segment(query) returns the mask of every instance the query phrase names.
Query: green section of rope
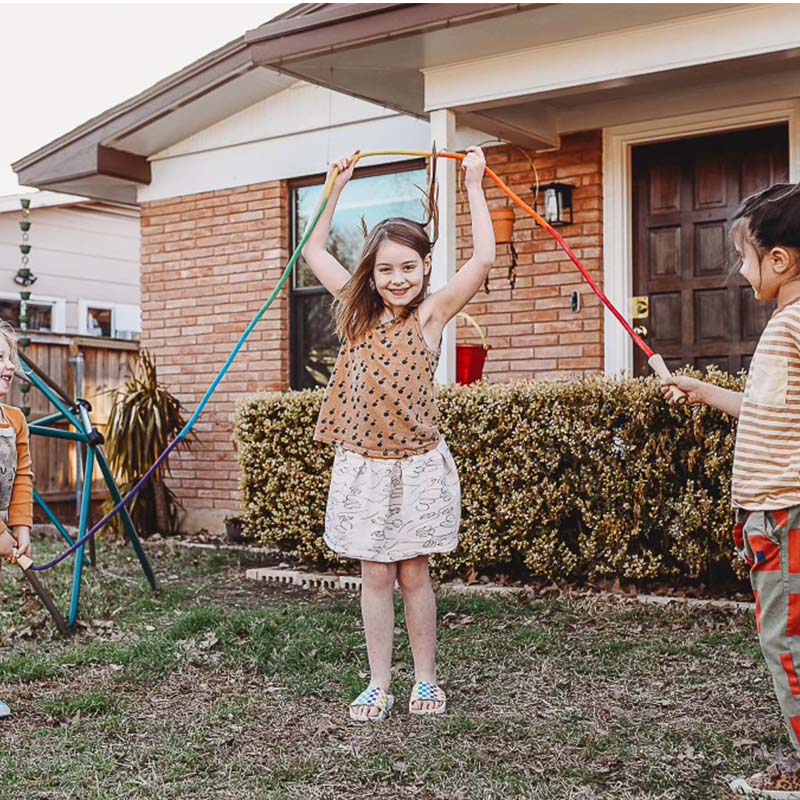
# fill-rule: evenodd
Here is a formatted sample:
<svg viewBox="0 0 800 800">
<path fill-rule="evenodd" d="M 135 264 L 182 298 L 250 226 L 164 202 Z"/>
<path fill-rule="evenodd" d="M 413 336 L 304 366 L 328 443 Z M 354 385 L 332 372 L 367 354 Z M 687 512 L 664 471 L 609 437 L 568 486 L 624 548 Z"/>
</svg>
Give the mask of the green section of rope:
<svg viewBox="0 0 800 800">
<path fill-rule="evenodd" d="M 55 559 L 45 564 L 32 567 L 35 572 L 43 572 L 56 566 L 82 547 L 90 539 L 100 531 L 141 489 L 182 440 L 189 434 L 219 385 L 225 376 L 250 335 L 266 312 L 272 305 L 291 275 L 303 249 L 327 205 L 335 178 L 333 175 L 327 186 L 319 209 L 304 234 L 288 263 L 279 281 L 270 296 L 242 334 L 235 347 L 202 399 L 198 407 L 184 427 L 147 472 L 121 501 L 89 531 Z"/>
<path fill-rule="evenodd" d="M 216 378 L 209 388 L 196 410 L 183 429 L 176 438 L 176 442 L 182 440 L 191 430 L 213 394 L 254 329 L 278 296 L 291 275 L 304 247 L 317 224 L 327 205 L 335 176 L 327 184 L 319 209 L 304 234 L 287 265 L 281 278 L 270 296 L 245 330 Z"/>
</svg>

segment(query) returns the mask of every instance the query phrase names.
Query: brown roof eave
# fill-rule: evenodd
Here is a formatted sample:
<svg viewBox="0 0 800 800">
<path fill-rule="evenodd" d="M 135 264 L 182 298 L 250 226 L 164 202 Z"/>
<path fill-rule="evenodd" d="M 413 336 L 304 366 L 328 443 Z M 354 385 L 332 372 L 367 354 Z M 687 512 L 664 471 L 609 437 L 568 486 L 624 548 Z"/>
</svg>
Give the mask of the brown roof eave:
<svg viewBox="0 0 800 800">
<path fill-rule="evenodd" d="M 250 43 L 271 39 L 290 34 L 295 34 L 301 31 L 341 22 L 349 22 L 364 17 L 384 12 L 391 9 L 401 9 L 408 8 L 418 4 L 385 3 L 381 4 L 363 3 L 336 3 L 312 12 L 269 21 L 245 34 L 245 39 Z M 295 8 L 301 9 L 302 5 Z"/>
<path fill-rule="evenodd" d="M 18 173 L 82 139 L 94 138 L 99 143 L 134 127 L 141 127 L 145 122 L 163 115 L 170 109 L 184 104 L 188 98 L 207 91 L 209 77 L 216 85 L 221 80 L 218 76 L 215 81 L 215 73 L 236 71 L 254 67 L 250 54 L 250 49 L 242 36 L 162 80 L 135 96 L 107 110 L 44 146 L 12 163 L 12 169 Z"/>
<path fill-rule="evenodd" d="M 479 19 L 512 13 L 524 8 L 528 9 L 544 4 L 496 3 L 418 3 L 414 4 L 346 4 L 296 18 L 267 24 L 245 34 L 245 40 L 252 45 L 254 63 L 263 66 L 293 60 L 314 54 L 342 49 L 469 22 Z"/>
<path fill-rule="evenodd" d="M 19 172 L 20 181 L 25 181 L 24 185 L 35 186 L 39 188 L 47 188 L 55 182 L 61 183 L 91 177 L 97 175 L 111 177 L 134 184 L 149 184 L 151 180 L 151 168 L 149 160 L 144 157 L 100 145 L 98 145 L 94 156 L 89 152 L 65 164 L 56 177 L 43 173 L 37 174 L 34 167 Z"/>
</svg>

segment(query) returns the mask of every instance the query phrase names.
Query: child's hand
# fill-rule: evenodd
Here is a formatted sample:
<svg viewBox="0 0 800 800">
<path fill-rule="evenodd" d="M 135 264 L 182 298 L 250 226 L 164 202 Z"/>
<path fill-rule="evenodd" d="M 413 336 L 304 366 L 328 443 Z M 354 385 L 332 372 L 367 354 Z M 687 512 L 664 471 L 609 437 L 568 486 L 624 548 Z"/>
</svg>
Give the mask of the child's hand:
<svg viewBox="0 0 800 800">
<path fill-rule="evenodd" d="M 465 185 L 468 187 L 474 186 L 481 187 L 486 165 L 485 157 L 481 149 L 476 146 L 469 146 L 465 157 L 462 161 L 462 167 L 465 171 Z"/>
<path fill-rule="evenodd" d="M 19 558 L 21 556 L 25 556 L 32 559 L 30 533 L 30 529 L 26 526 L 21 526 L 14 529 L 14 534 L 17 541 L 17 545 L 15 554 L 15 558 Z"/>
<path fill-rule="evenodd" d="M 350 156 L 343 156 L 333 161 L 329 164 L 326 178 L 326 186 L 335 168 L 338 172 L 334 185 L 334 191 L 341 191 L 346 184 L 351 178 L 358 159 L 355 157 L 361 152 L 357 150 Z"/>
<path fill-rule="evenodd" d="M 671 398 L 669 386 L 675 386 L 686 394 L 686 403 L 689 405 L 695 405 L 706 404 L 703 391 L 707 384 L 697 379 L 685 376 L 672 376 L 665 381 L 661 387 L 661 392 L 671 405 L 676 402 Z"/>
<path fill-rule="evenodd" d="M 13 563 L 13 554 L 17 544 L 15 540 L 7 530 L 0 532 L 0 559 Z"/>
</svg>

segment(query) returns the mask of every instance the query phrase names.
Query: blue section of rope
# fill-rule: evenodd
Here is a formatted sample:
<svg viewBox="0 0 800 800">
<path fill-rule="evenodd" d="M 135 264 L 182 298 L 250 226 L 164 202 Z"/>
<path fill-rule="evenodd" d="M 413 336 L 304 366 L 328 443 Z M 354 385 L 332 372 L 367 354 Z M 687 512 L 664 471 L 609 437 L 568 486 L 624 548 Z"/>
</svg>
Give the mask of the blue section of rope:
<svg viewBox="0 0 800 800">
<path fill-rule="evenodd" d="M 56 566 L 82 547 L 118 514 L 139 492 L 179 444 L 188 436 L 253 331 L 279 295 L 292 273 L 302 251 L 309 237 L 316 226 L 327 204 L 333 180 L 332 176 L 319 209 L 289 261 L 279 281 L 270 296 L 252 320 L 241 336 L 225 363 L 209 387 L 194 413 L 180 432 L 150 468 L 119 503 L 68 549 L 49 562 L 31 567 L 35 572 L 44 572 Z"/>
</svg>

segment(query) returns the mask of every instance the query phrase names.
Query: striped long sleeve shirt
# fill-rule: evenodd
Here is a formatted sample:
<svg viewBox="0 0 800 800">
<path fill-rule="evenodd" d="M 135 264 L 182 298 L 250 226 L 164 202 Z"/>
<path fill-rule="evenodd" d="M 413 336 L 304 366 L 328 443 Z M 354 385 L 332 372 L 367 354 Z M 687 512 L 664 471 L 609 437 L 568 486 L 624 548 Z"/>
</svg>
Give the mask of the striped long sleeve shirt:
<svg viewBox="0 0 800 800">
<path fill-rule="evenodd" d="M 732 490 L 733 506 L 748 510 L 775 510 L 800 505 L 800 301 L 796 301 L 774 312 L 761 337 L 750 368 L 742 403 L 735 448 Z"/>
</svg>

